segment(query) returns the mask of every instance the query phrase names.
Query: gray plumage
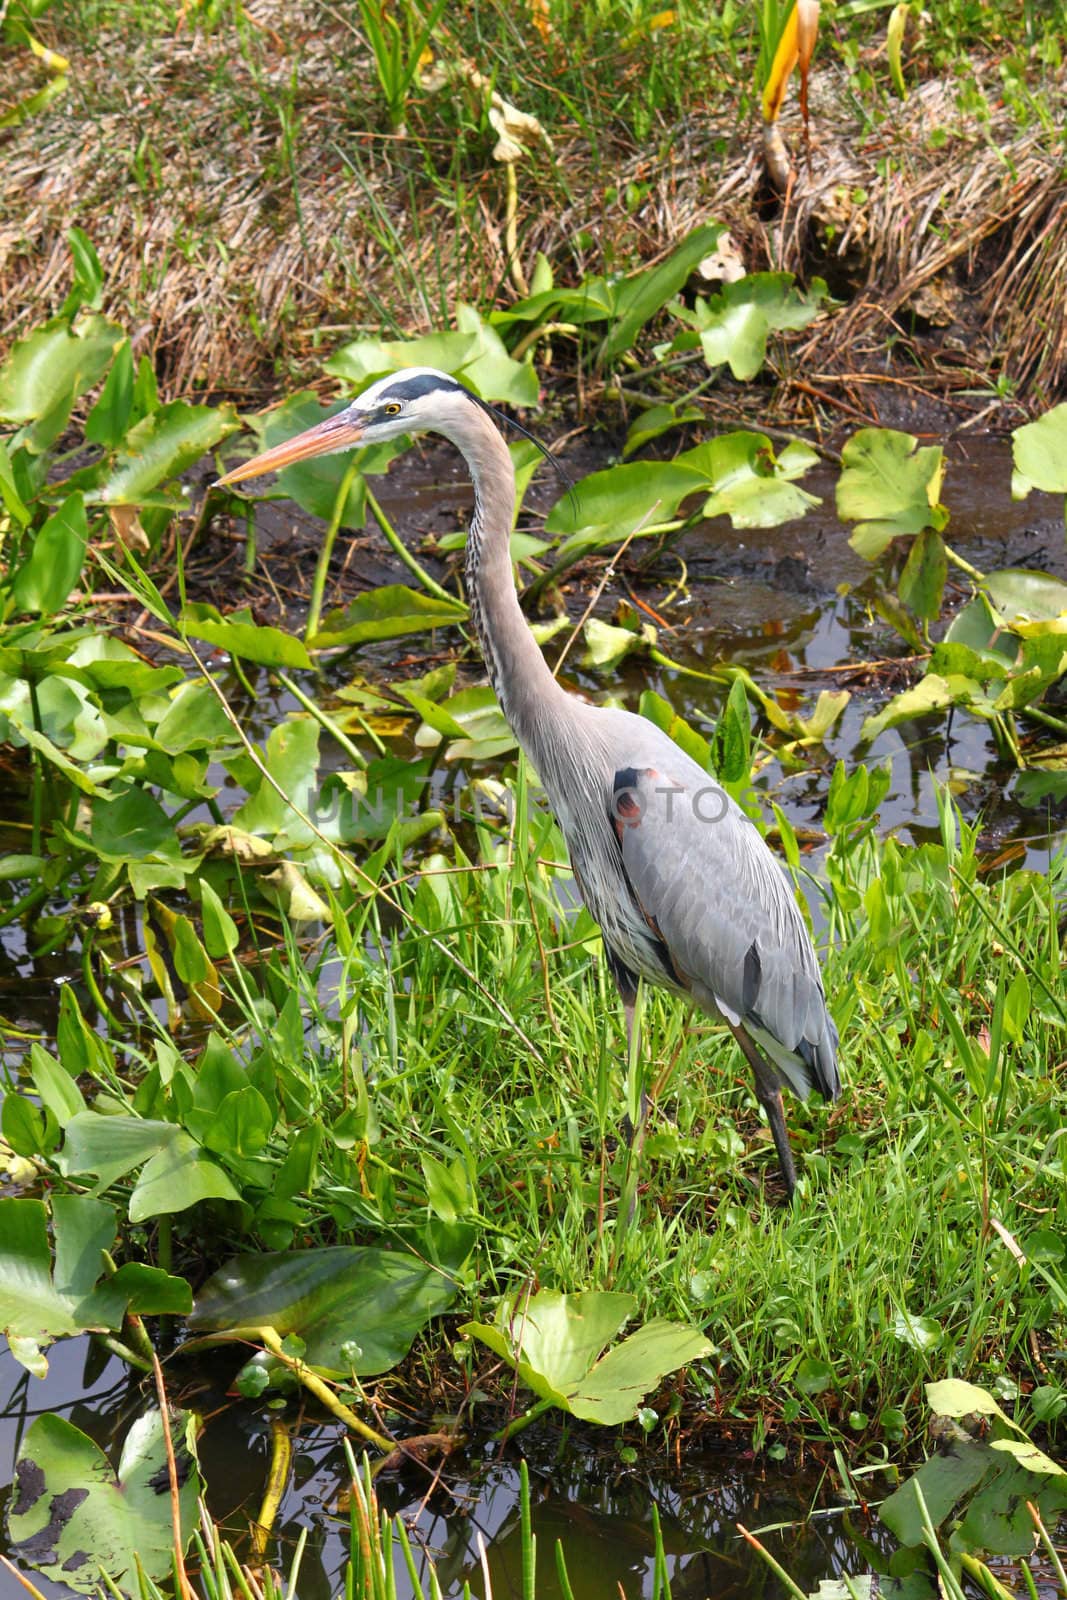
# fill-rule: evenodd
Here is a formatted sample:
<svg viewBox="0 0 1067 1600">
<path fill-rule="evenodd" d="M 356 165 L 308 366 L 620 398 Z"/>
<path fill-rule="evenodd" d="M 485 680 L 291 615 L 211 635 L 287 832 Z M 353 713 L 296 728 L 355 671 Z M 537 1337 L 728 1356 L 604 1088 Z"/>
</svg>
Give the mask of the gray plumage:
<svg viewBox="0 0 1067 1600">
<path fill-rule="evenodd" d="M 562 830 L 582 897 L 602 930 L 607 958 L 623 1001 L 630 1034 L 638 978 L 667 988 L 726 1021 L 753 1069 L 758 1097 L 767 1113 L 787 1191 L 797 1183 L 779 1090 L 784 1082 L 803 1098 L 813 1090 L 832 1100 L 841 1090 L 836 1066 L 837 1032 L 827 1010 L 819 966 L 790 883 L 749 819 L 704 770 L 651 722 L 624 711 L 591 706 L 565 692 L 555 681 L 524 620 L 515 589 L 508 545 L 516 500 L 511 458 L 490 409 L 445 373 L 414 368 L 376 382 L 339 415 L 241 466 L 224 481 L 236 481 L 313 454 L 425 431 L 439 431 L 464 453 L 475 487 L 475 510 L 466 544 L 466 576 L 469 604 L 488 673 L 510 726 L 536 769 Z"/>
</svg>

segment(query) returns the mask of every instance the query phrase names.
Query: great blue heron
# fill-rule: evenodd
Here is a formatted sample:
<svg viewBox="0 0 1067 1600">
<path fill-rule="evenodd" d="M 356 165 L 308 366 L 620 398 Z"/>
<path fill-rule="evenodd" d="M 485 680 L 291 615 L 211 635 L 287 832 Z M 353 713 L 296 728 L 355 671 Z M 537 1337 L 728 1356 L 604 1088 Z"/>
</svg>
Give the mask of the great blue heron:
<svg viewBox="0 0 1067 1600">
<path fill-rule="evenodd" d="M 220 481 L 230 485 L 312 456 L 433 430 L 450 440 L 465 457 L 474 485 L 475 505 L 466 544 L 466 580 L 470 609 L 491 683 L 516 738 L 538 772 L 569 849 L 573 872 L 583 899 L 602 930 L 606 959 L 621 996 L 632 1051 L 638 979 L 666 988 L 726 1022 L 753 1070 L 758 1099 L 766 1111 L 787 1191 L 791 1197 L 797 1182 L 780 1095 L 783 1083 L 804 1098 L 814 1089 L 830 1100 L 838 1096 L 837 1030 L 827 1010 L 818 962 L 788 879 L 750 820 L 698 764 L 652 723 L 628 711 L 590 706 L 566 692 L 556 681 L 526 624 L 517 597 L 509 551 L 516 492 L 511 458 L 490 408 L 453 378 L 433 369 L 411 368 L 377 381 L 341 412 L 241 465 Z"/>
</svg>

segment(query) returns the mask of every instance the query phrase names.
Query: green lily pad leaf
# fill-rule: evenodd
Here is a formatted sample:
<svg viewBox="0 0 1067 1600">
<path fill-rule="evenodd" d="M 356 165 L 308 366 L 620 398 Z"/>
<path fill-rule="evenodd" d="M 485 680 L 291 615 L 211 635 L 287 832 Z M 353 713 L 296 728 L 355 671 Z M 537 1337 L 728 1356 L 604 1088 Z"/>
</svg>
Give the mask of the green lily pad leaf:
<svg viewBox="0 0 1067 1600">
<path fill-rule="evenodd" d="M 1019 621 L 1053 621 L 1067 615 L 1067 585 L 1043 572 L 1023 569 L 1005 569 L 987 574 L 982 585 L 1000 616 L 1010 626 Z"/>
<path fill-rule="evenodd" d="M 85 1196 L 57 1196 L 52 1205 L 52 1227 L 55 1249 L 54 1269 L 48 1231 L 48 1211 L 39 1199 L 0 1198 L 0 1327 L 8 1338 L 16 1358 L 36 1376 L 43 1378 L 49 1369 L 42 1349 L 55 1339 L 89 1330 L 117 1330 L 128 1310 L 145 1313 L 160 1310 L 184 1314 L 190 1303 L 188 1284 L 157 1269 L 131 1263 L 104 1279 L 104 1252 L 115 1246 L 116 1216 L 111 1205 Z"/>
<path fill-rule="evenodd" d="M 961 1379 L 947 1379 L 928 1383 L 925 1387 L 927 1402 L 936 1415 L 956 1420 L 976 1416 L 994 1418 L 1025 1439 L 1025 1432 L 1004 1411 L 994 1397 L 983 1388 Z"/>
<path fill-rule="evenodd" d="M 72 327 L 66 318 L 58 318 L 43 325 L 14 346 L 0 370 L 0 417 L 6 422 L 20 424 L 58 416 L 57 434 L 65 423 L 75 399 L 93 387 L 103 375 L 124 337 L 123 330 L 100 316 L 91 315 Z"/>
<path fill-rule="evenodd" d="M 704 507 L 704 516 L 728 515 L 732 526 L 739 529 L 768 528 L 804 515 L 810 506 L 820 503 L 817 497 L 809 494 L 791 481 L 806 472 L 816 459 L 810 451 L 788 447 L 777 460 L 768 437 L 741 430 L 705 442 L 678 458 L 706 473 L 711 494 Z"/>
<path fill-rule="evenodd" d="M 888 429 L 866 428 L 856 433 L 844 446 L 842 469 L 835 496 L 839 518 L 859 524 L 849 540 L 853 548 L 867 560 L 875 560 L 896 536 L 919 534 L 925 527 L 940 531 L 947 525 L 948 512 L 939 504 L 944 467 L 941 447 L 918 448 L 916 437 Z"/>
<path fill-rule="evenodd" d="M 766 357 L 767 341 L 772 332 L 806 327 L 819 316 L 827 293 L 823 280 L 815 279 L 809 295 L 800 292 L 789 273 L 752 273 L 724 286 L 722 292 L 697 305 L 685 319 L 697 328 L 704 357 L 710 367 L 727 364 L 738 381 L 750 381 L 761 368 Z"/>
<path fill-rule="evenodd" d="M 1064 1468 L 1050 1458 L 1028 1439 L 1001 1439 L 990 1441 L 990 1449 L 1011 1456 L 1017 1464 L 1028 1472 L 1051 1477 L 1067 1477 Z"/>
<path fill-rule="evenodd" d="M 292 805 L 278 793 L 273 784 L 258 775 L 249 797 L 233 816 L 232 823 L 236 827 L 267 836 L 277 836 L 284 830 L 288 838 L 307 843 L 312 837 L 293 811 L 294 806 L 305 813 L 316 784 L 319 758 L 319 725 L 310 719 L 292 718 L 273 727 L 268 737 L 264 758 L 265 765 Z"/>
<path fill-rule="evenodd" d="M 669 1374 L 694 1361 L 708 1357 L 713 1353 L 713 1345 L 697 1329 L 666 1319 L 654 1319 L 640 1328 L 605 1355 L 570 1394 L 568 1408 L 574 1416 L 606 1426 L 619 1425 L 634 1418 L 643 1399 Z"/>
<path fill-rule="evenodd" d="M 78 580 L 84 561 L 88 535 L 88 529 L 82 494 L 75 492 L 68 496 L 37 532 L 29 558 L 16 575 L 14 586 L 15 605 L 19 611 L 52 614 L 62 607 Z"/>
<path fill-rule="evenodd" d="M 713 1346 L 694 1329 L 659 1318 L 640 1329 L 604 1356 L 602 1351 L 637 1307 L 633 1296 L 605 1291 L 587 1291 L 569 1295 L 545 1289 L 530 1298 L 502 1304 L 494 1324 L 466 1323 L 459 1333 L 477 1338 L 514 1367 L 521 1381 L 541 1398 L 585 1420 L 613 1426 L 633 1418 L 641 1401 L 667 1374 L 690 1361 L 711 1354 Z"/>
<path fill-rule="evenodd" d="M 236 1257 L 215 1273 L 198 1295 L 190 1322 L 192 1329 L 239 1341 L 255 1338 L 260 1329 L 270 1328 L 283 1337 L 294 1333 L 304 1342 L 307 1363 L 325 1374 L 370 1376 L 389 1370 L 404 1358 L 418 1333 L 452 1302 L 456 1286 L 443 1273 L 424 1266 L 413 1256 L 372 1248 L 326 1247 L 312 1250 Z M 351 1362 L 341 1353 L 344 1345 L 358 1347 L 359 1355 Z"/>
<path fill-rule="evenodd" d="M 109 505 L 141 505 L 154 490 L 176 478 L 240 425 L 233 406 L 191 406 L 178 400 L 157 409 L 127 433 L 110 473 L 94 497 Z"/>
<path fill-rule="evenodd" d="M 516 361 L 509 355 L 496 329 L 483 321 L 473 307 L 461 304 L 457 308 L 457 330 L 443 331 L 400 341 L 359 340 L 342 348 L 325 363 L 325 372 L 348 381 L 358 391 L 366 387 L 372 380 L 409 366 L 430 366 L 457 377 L 483 399 L 534 407 L 540 398 L 536 372 L 531 363 Z"/>
<path fill-rule="evenodd" d="M 222 616 L 213 605 L 192 602 L 186 605 L 178 620 L 179 631 L 212 644 L 244 660 L 270 666 L 310 669 L 312 662 L 301 640 L 276 628 L 255 623 L 248 608 Z"/>
<path fill-rule="evenodd" d="M 707 488 L 707 474 L 688 464 L 687 454 L 672 462 L 641 462 L 622 465 L 591 474 L 557 500 L 545 521 L 546 532 L 572 537 L 579 534 L 585 542 L 610 541 L 615 543 L 640 527 L 643 532 L 671 519 L 687 497 Z"/>
<path fill-rule="evenodd" d="M 623 459 L 627 458 L 643 446 L 673 429 L 691 422 L 703 421 L 703 412 L 694 405 L 682 405 L 666 404 L 651 407 L 638 415 L 629 427 L 623 450 Z"/>
<path fill-rule="evenodd" d="M 1012 435 L 1014 468 L 1012 482 L 1012 498 L 1022 499 L 1034 488 L 1053 493 L 1067 493 L 1067 402 L 1054 408 L 1034 422 L 1015 429 Z"/>
<path fill-rule="evenodd" d="M 914 1547 L 924 1542 L 923 1521 L 917 1488 L 921 1493 L 934 1526 L 938 1527 L 953 1510 L 959 1501 L 979 1484 L 990 1470 L 995 1458 L 986 1444 L 964 1438 L 950 1441 L 949 1447 L 929 1458 L 912 1477 L 883 1502 L 879 1510 L 880 1518 L 903 1546 Z"/>
<path fill-rule="evenodd" d="M 981 593 L 962 607 L 946 631 L 945 642 L 962 644 L 974 650 L 1002 656 L 1008 663 L 1014 661 L 1016 652 L 1015 642 L 1009 635 L 1005 636 L 1002 620 L 995 613 L 987 595 Z"/>
<path fill-rule="evenodd" d="M 934 646 L 930 662 L 931 670 L 943 676 L 964 676 L 984 684 L 1005 679 L 1009 673 L 1009 667 L 1003 655 L 985 648 L 975 649 L 953 638 L 947 637 Z"/>
<path fill-rule="evenodd" d="M 313 922 L 330 923 L 330 913 L 327 905 L 311 886 L 306 876 L 292 860 L 285 860 L 271 873 L 259 878 L 259 889 L 289 920 L 296 923 Z"/>
<path fill-rule="evenodd" d="M 99 1446 L 66 1419 L 49 1413 L 36 1419 L 23 1439 L 16 1462 L 14 1491 L 7 1519 L 13 1552 L 20 1560 L 80 1593 L 98 1595 L 101 1571 L 131 1600 L 144 1592 L 138 1571 L 157 1581 L 169 1577 L 172 1567 L 174 1536 L 168 1466 L 161 1414 L 152 1409 L 134 1423 L 125 1439 L 117 1475 Z M 188 1544 L 198 1520 L 197 1500 L 202 1488 L 192 1449 L 194 1417 L 177 1412 L 169 1418 L 180 1486 L 179 1501 L 183 1550 Z"/>
<path fill-rule="evenodd" d="M 346 607 L 328 613 L 319 630 L 309 643 L 313 649 L 349 646 L 374 640 L 383 640 L 454 624 L 465 619 L 468 610 L 459 602 L 452 603 L 402 585 L 387 585 L 359 596 Z"/>
<path fill-rule="evenodd" d="M 999 1469 L 989 1473 L 973 1496 L 955 1534 L 954 1544 L 970 1551 L 979 1550 L 991 1555 L 1027 1557 L 1033 1550 L 1034 1524 L 1026 1502 L 1035 1504 L 1046 1526 L 1054 1526 L 1067 1507 L 1067 1474 L 1060 1472 L 1049 1474 L 1042 1469 L 1032 1470 L 991 1443 L 988 1454 Z M 999 1441 L 1002 1446 L 1022 1441 Z"/>
<path fill-rule="evenodd" d="M 101 796 L 94 800 L 90 833 L 94 849 L 105 859 L 120 862 L 143 859 L 161 854 L 173 856 L 180 852 L 173 824 L 157 800 L 143 788 L 131 786 L 107 797 Z"/>
<path fill-rule="evenodd" d="M 516 747 L 516 740 L 504 717 L 494 692 L 489 685 L 477 685 L 451 696 L 440 706 L 420 700 L 416 707 L 425 718 L 415 735 L 415 745 L 421 749 L 432 749 L 441 743 L 443 736 L 451 739 L 446 755 L 449 760 L 467 759 L 486 760 L 506 753 Z"/>
<path fill-rule="evenodd" d="M 237 739 L 224 709 L 209 684 L 198 678 L 187 682 L 179 689 L 155 729 L 155 740 L 168 754 L 176 755 L 193 750 L 210 750 L 215 754 L 220 746 Z"/>
<path fill-rule="evenodd" d="M 633 651 L 655 643 L 657 635 L 655 627 L 643 624 L 638 631 L 609 624 L 591 617 L 586 623 L 584 633 L 586 647 L 582 660 L 583 666 L 609 671 Z"/>
<path fill-rule="evenodd" d="M 884 731 L 916 717 L 943 710 L 967 697 L 950 680 L 930 671 L 918 684 L 894 697 L 882 711 L 865 719 L 861 732 L 861 741 L 870 742 Z M 955 680 L 957 685 L 967 684 L 968 679 Z"/>
</svg>

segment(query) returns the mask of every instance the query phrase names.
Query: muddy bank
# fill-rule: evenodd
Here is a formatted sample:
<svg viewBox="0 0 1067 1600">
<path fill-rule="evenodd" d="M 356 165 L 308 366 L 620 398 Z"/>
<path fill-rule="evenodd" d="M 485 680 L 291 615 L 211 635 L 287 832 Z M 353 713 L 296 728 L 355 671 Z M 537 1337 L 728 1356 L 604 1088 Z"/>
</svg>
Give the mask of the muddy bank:
<svg viewBox="0 0 1067 1600">
<path fill-rule="evenodd" d="M 987 387 L 987 402 L 1019 393 L 1028 409 L 1047 405 L 1062 386 L 1067 359 L 1067 206 L 1060 174 L 1064 70 L 1029 63 L 1035 112 L 1005 94 L 994 42 L 930 81 L 922 33 L 907 41 L 908 96 L 901 102 L 841 65 L 827 36 L 813 77 L 811 139 L 805 149 L 797 111 L 788 103 L 782 125 L 796 157 L 795 183 L 784 206 L 766 192 L 752 89 L 712 35 L 651 38 L 622 47 L 611 85 L 658 68 L 659 50 L 685 48 L 687 75 L 638 121 L 604 99 L 595 125 L 575 123 L 568 94 L 604 93 L 539 34 L 473 48 L 525 110 L 541 116 L 555 146 L 520 164 L 515 263 L 508 258 L 506 181 L 479 96 L 412 86 L 404 131 L 384 131 L 378 83 L 364 38 L 346 13 L 310 0 L 256 0 L 214 26 L 149 24 L 136 7 L 116 8 L 90 29 L 73 7 L 52 7 L 35 24 L 46 44 L 77 62 L 70 88 L 39 113 L 0 133 L 0 350 L 61 301 L 69 282 L 68 228 L 76 222 L 95 242 L 105 269 L 103 308 L 136 325 L 136 352 L 149 354 L 169 395 L 213 389 L 261 404 L 280 375 L 317 378 L 324 355 L 358 332 L 420 332 L 445 323 L 458 302 L 507 306 L 542 254 L 562 284 L 659 260 L 701 221 L 725 222 L 747 271 L 784 267 L 806 280 L 821 273 L 838 301 L 774 376 L 825 388 L 864 410 L 864 384 L 888 370 L 949 395 Z M 29 52 L 8 51 L 10 80 L 0 112 L 40 86 L 41 69 Z M 460 15 L 434 46 L 441 61 L 472 50 Z"/>
</svg>

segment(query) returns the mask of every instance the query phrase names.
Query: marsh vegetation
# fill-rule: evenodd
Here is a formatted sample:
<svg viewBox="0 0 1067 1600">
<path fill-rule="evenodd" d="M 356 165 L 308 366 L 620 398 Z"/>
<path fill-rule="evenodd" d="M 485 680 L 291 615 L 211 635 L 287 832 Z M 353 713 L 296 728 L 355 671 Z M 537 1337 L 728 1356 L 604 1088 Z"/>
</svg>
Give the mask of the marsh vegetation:
<svg viewBox="0 0 1067 1600">
<path fill-rule="evenodd" d="M 798 162 L 791 192 L 775 196 L 758 159 L 761 41 L 749 9 L 535 4 L 520 17 L 495 6 L 124 6 L 12 2 L 3 15 L 5 218 L 0 224 L 0 627 L 4 1048 L 0 1301 L 12 1430 L 7 1547 L 45 1592 L 274 1594 L 273 1566 L 310 1594 L 388 1595 L 393 1553 L 411 1593 L 436 1592 L 392 1473 L 423 1503 L 529 1454 L 536 1492 L 512 1486 L 524 1595 L 579 1592 L 594 1555 L 535 1561 L 531 1538 L 556 1464 L 593 1448 L 603 1483 L 648 1483 L 665 1510 L 626 1570 L 658 1596 L 714 1538 L 685 1525 L 680 1473 L 707 1455 L 822 1475 L 812 1493 L 849 1534 L 822 1569 L 876 1570 L 906 1600 L 1031 1573 L 1055 1587 L 1067 1294 L 1062 953 L 1067 785 L 1067 415 L 1063 385 L 1062 16 L 1045 7 L 950 0 L 933 15 L 858 5 L 826 6 L 810 83 L 810 157 L 788 99 L 781 120 Z M 310 425 L 382 373 L 425 363 L 451 373 L 547 442 L 564 483 L 521 436 L 512 446 L 522 500 L 511 548 L 528 620 L 568 688 L 639 711 L 673 736 L 747 811 L 785 861 L 816 939 L 843 1048 L 843 1100 L 790 1108 L 802 1193 L 781 1205 L 769 1135 L 730 1033 L 659 995 L 643 999 L 653 1117 L 640 1153 L 620 1131 L 640 1098 L 597 928 L 577 898 L 560 833 L 483 677 L 460 573 L 469 498 L 447 449 L 393 445 L 291 466 L 255 499 L 214 484 L 225 467 Z M 360 1484 L 330 1525 L 351 1530 L 348 1572 L 304 1549 L 311 1523 L 297 1491 L 277 1510 L 307 1427 L 332 1441 L 334 1478 Z M 47 1399 L 85 1337 L 136 1379 L 113 1422 Z M 237 1418 L 269 1456 L 239 1507 L 211 1439 Z M 439 1579 L 449 1594 L 483 1568 L 473 1533 L 461 1533 Z M 101 66 L 119 51 L 128 67 L 109 106 Z M 940 1442 L 917 1475 L 929 1407 Z M 762 7 L 765 41 L 789 9 Z"/>
</svg>

